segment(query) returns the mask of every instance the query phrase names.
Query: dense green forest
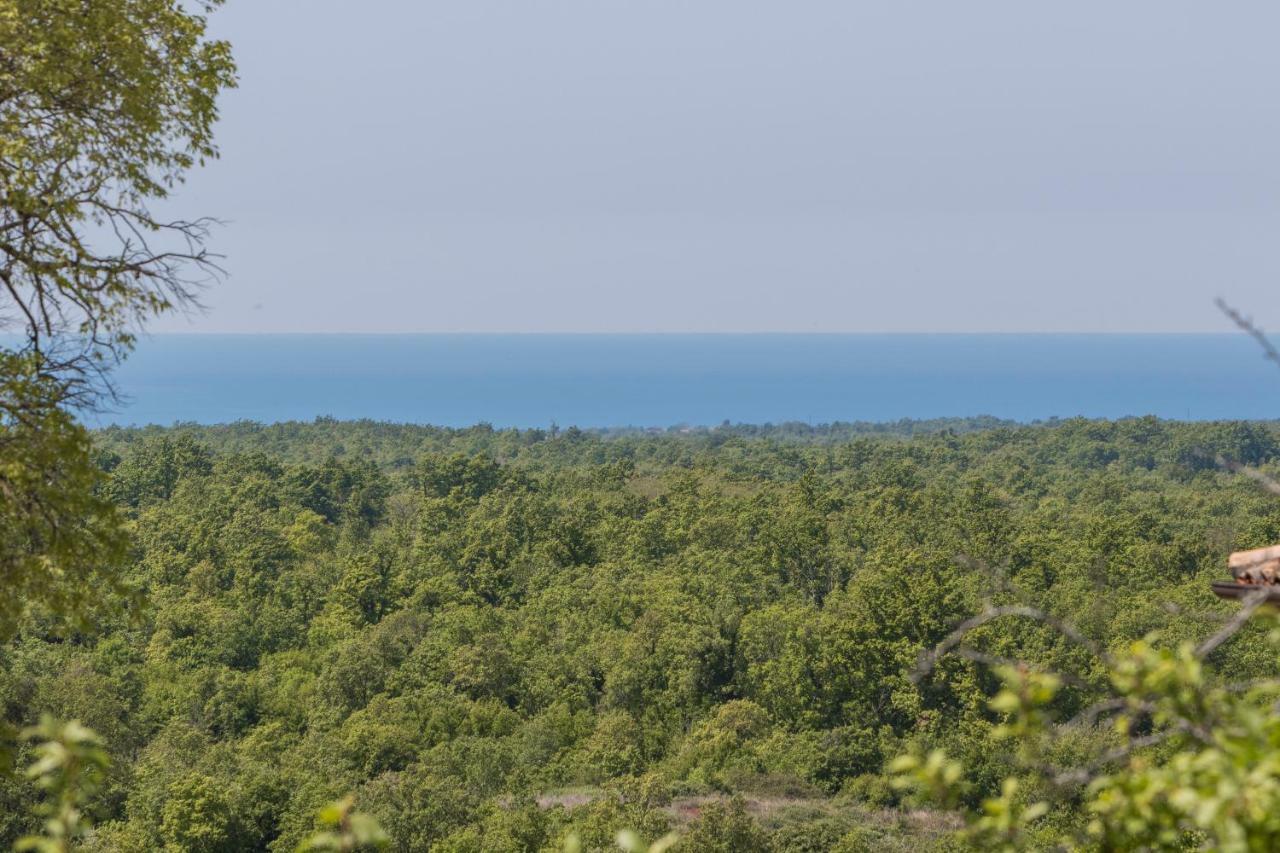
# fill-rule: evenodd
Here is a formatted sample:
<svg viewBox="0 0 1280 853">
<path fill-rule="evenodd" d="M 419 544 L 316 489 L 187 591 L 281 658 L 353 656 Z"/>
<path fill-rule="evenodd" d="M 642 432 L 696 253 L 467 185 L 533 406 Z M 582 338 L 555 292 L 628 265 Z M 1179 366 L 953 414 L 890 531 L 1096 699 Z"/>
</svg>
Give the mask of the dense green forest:
<svg viewBox="0 0 1280 853">
<path fill-rule="evenodd" d="M 347 794 L 387 832 L 396 851 L 562 850 L 571 832 L 586 850 L 610 850 L 621 827 L 651 840 L 678 829 L 680 851 L 928 850 L 959 847 L 957 818 L 922 804 L 888 769 L 895 756 L 944 749 L 966 768 L 951 794 L 960 808 L 996 794 L 1016 763 L 1015 745 L 997 738 L 1012 716 L 990 701 L 1002 688 L 992 662 L 1023 659 L 1067 675 L 1043 710 L 1053 721 L 1071 719 L 1102 694 L 1103 666 L 1039 620 L 993 619 L 967 636 L 968 655 L 948 655 L 923 674 L 920 656 L 983 607 L 1022 602 L 1069 621 L 1089 640 L 1112 650 L 1157 630 L 1163 647 L 1204 639 L 1234 610 L 1208 593 L 1230 550 L 1280 541 L 1280 500 L 1214 462 L 1218 455 L 1266 470 L 1280 457 L 1280 430 L 1271 424 L 1072 420 L 1032 426 L 976 422 L 817 429 L 730 427 L 694 431 L 459 430 L 322 419 L 312 423 L 102 430 L 94 435 L 101 494 L 125 514 L 132 541 L 121 592 L 102 590 L 99 626 L 66 635 L 35 614 L 0 656 L 0 709 L 7 720 L 30 726 L 43 714 L 82 721 L 103 739 L 111 764 L 89 807 L 97 825 L 89 850 L 291 851 L 314 829 L 317 810 Z M 1243 683 L 1275 672 L 1263 628 L 1252 625 L 1208 656 L 1218 680 Z M 36 784 L 22 775 L 0 775 L 0 845 L 35 829 Z M 1046 839 L 1088 823 L 1079 794 L 1063 794 L 1036 824 Z M 1053 761 L 1115 736 L 1102 719 L 1075 725 Z M 15 756 L 20 768 L 34 760 L 28 743 Z"/>
<path fill-rule="evenodd" d="M 1280 849 L 1280 627 L 1262 606 L 1276 588 L 1233 588 L 1231 605 L 1209 595 L 1229 552 L 1280 540 L 1280 428 L 1276 424 L 1058 421 L 1022 426 L 987 418 L 911 422 L 647 429 L 454 430 L 363 422 L 87 430 L 78 417 L 117 403 L 112 376 L 151 319 L 194 309 L 223 271 L 206 243 L 216 220 L 170 207 L 189 172 L 220 155 L 213 134 L 221 94 L 239 83 L 230 45 L 207 30 L 219 0 L 21 0 L 0 5 L 0 506 L 0 846 L 41 853 L 89 851 L 633 851 L 693 853 L 1064 849 L 1269 851 Z M 1280 363 L 1267 336 L 1222 302 L 1220 308 Z"/>
</svg>

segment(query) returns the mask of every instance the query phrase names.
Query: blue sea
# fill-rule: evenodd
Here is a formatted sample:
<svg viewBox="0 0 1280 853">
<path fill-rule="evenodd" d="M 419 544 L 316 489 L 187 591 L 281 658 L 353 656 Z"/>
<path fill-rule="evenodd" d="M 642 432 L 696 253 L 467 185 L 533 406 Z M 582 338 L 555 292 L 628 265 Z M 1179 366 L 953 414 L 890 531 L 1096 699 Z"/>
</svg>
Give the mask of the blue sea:
<svg viewBox="0 0 1280 853">
<path fill-rule="evenodd" d="M 309 420 L 318 416 L 460 426 L 486 422 L 498 427 L 715 425 L 727 420 L 736 423 L 866 421 L 985 415 L 1022 421 L 1077 416 L 1113 418 L 1148 414 L 1174 419 L 1273 418 L 1280 416 L 1280 368 L 1263 360 L 1255 343 L 1241 335 L 988 335 L 796 335 L 792 334 L 508 335 L 159 335 L 144 338 L 117 375 L 125 403 L 95 418 L 97 424 Z"/>
</svg>

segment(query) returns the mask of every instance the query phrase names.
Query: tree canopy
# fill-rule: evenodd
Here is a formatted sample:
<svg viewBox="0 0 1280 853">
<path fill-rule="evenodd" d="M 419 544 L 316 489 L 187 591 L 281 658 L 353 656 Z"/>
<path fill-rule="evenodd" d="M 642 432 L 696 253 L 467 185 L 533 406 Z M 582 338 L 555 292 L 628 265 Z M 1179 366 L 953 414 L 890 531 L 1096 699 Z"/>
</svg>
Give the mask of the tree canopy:
<svg viewBox="0 0 1280 853">
<path fill-rule="evenodd" d="M 109 369 L 128 352 L 140 325 L 151 316 L 193 303 L 202 280 L 214 269 L 203 244 L 208 220 L 165 218 L 152 211 L 192 167 L 218 154 L 212 136 L 218 93 L 236 82 L 228 44 L 207 37 L 205 15 L 216 3 L 190 4 L 172 0 L 1 0 L 0 5 L 0 332 L 0 461 L 0 577 L 6 592 L 0 611 L 0 640 L 11 637 L 26 617 L 59 618 L 83 625 L 105 590 L 116 590 L 124 540 L 115 510 L 98 494 L 99 473 L 91 458 L 88 436 L 74 419 L 75 410 L 110 398 Z"/>
<path fill-rule="evenodd" d="M 1265 626 L 1250 622 L 1193 668 L 1178 650 L 1204 642 L 1235 610 L 1209 593 L 1230 551 L 1277 540 L 1280 511 L 1254 484 L 1204 461 L 1222 453 L 1272 471 L 1280 460 L 1280 431 L 1267 424 L 1181 424 L 1141 419 L 908 435 L 814 437 L 758 428 L 650 435 L 435 428 L 340 422 L 104 431 L 93 436 L 105 479 L 99 490 L 134 531 L 122 578 L 152 602 L 142 623 L 111 616 L 100 632 L 66 641 L 36 629 L 4 648 L 0 705 L 15 725 L 36 725 L 42 712 L 81 721 L 100 735 L 113 760 L 89 811 L 104 850 L 291 850 L 318 831 L 332 843 L 376 820 L 393 850 L 557 850 L 611 850 L 623 828 L 648 845 L 676 830 L 678 851 L 956 849 L 966 830 L 941 805 L 986 815 L 984 803 L 1007 803 L 1022 846 L 1040 850 L 1065 837 L 1122 840 L 1088 834 L 1093 819 L 1112 832 L 1134 818 L 1126 805 L 1102 814 L 1087 809 L 1086 787 L 1102 778 L 1153 786 L 1180 740 L 1142 741 L 1165 725 L 1208 720 L 1177 697 L 1203 696 L 1214 721 L 1241 721 L 1266 695 L 1237 689 L 1275 674 Z M 943 802 L 895 786 L 894 758 L 938 751 L 933 768 L 962 767 Z M 1084 646 L 1042 621 L 1011 616 L 981 622 L 922 676 L 920 660 L 985 608 L 1032 608 L 1074 625 Z M 5 838 L 29 832 L 40 791 L 19 781 L 2 790 Z M 1049 792 L 1035 768 L 1074 769 L 1101 759 L 1133 738 L 1138 747 L 1101 764 L 1087 779 Z M 1116 728 L 1117 711 L 1089 716 L 1129 680 L 1129 734 Z M 1249 729 L 1229 725 L 1223 753 L 1248 759 Z M 1195 833 L 1170 817 L 1179 844 Z M 1010 675 L 991 661 L 1025 661 Z"/>
</svg>

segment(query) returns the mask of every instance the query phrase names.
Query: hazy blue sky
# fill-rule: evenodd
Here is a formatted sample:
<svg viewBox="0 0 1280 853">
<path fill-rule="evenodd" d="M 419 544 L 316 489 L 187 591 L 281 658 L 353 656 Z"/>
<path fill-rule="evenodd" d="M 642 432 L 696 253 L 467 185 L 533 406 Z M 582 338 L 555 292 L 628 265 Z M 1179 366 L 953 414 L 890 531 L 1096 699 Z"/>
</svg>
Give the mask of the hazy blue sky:
<svg viewBox="0 0 1280 853">
<path fill-rule="evenodd" d="M 224 158 L 188 183 L 176 209 L 230 219 L 214 240 L 233 276 L 208 295 L 209 314 L 160 328 L 211 331 L 844 331 L 1223 330 L 1210 299 L 1220 293 L 1266 320 L 1280 316 L 1280 3 L 1188 0 L 859 2 L 855 0 L 414 0 L 233 0 L 215 15 L 217 31 L 235 43 L 243 85 L 226 98 L 220 133 Z"/>
</svg>

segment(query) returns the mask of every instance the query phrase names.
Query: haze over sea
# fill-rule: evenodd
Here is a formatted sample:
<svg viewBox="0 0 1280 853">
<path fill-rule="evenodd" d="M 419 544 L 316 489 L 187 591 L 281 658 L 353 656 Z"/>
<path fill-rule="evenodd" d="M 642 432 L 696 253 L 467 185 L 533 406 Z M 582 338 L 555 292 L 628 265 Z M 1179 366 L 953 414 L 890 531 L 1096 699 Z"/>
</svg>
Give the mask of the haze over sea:
<svg viewBox="0 0 1280 853">
<path fill-rule="evenodd" d="M 96 424 L 309 420 L 318 416 L 462 426 L 485 421 L 498 427 L 714 425 L 726 420 L 737 423 L 863 421 L 986 415 L 1023 421 L 1076 416 L 1115 418 L 1148 414 L 1175 419 L 1265 419 L 1280 417 L 1280 369 L 1262 359 L 1257 344 L 1240 334 L 916 334 L 802 335 L 798 334 L 510 335 L 452 334 L 392 335 L 297 335 L 162 335 L 145 338 L 117 375 L 127 403 L 89 421 Z"/>
</svg>

